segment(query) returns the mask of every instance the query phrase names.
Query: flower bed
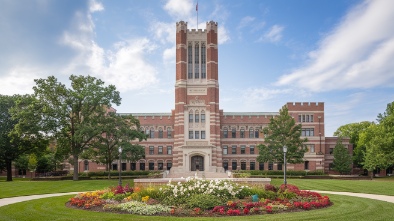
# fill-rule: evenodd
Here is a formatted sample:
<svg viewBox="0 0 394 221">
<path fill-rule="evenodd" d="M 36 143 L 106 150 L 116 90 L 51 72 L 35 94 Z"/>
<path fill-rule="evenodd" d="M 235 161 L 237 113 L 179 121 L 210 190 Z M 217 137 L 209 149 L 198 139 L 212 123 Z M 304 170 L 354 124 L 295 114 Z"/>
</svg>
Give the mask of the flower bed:
<svg viewBox="0 0 394 221">
<path fill-rule="evenodd" d="M 332 204 L 327 196 L 322 196 L 318 193 L 314 192 L 299 190 L 296 186 L 291 185 L 276 187 L 272 185 L 267 185 L 263 188 L 259 187 L 255 187 L 241 186 L 233 182 L 226 180 L 207 180 L 196 178 L 187 178 L 185 182 L 174 183 L 170 182 L 166 185 L 160 187 L 132 188 L 127 185 L 125 187 L 119 186 L 91 192 L 81 193 L 72 198 L 68 201 L 68 205 L 78 208 L 96 210 L 101 211 L 147 215 L 180 216 L 236 216 L 260 214 L 266 214 L 317 209 L 330 206 Z"/>
</svg>

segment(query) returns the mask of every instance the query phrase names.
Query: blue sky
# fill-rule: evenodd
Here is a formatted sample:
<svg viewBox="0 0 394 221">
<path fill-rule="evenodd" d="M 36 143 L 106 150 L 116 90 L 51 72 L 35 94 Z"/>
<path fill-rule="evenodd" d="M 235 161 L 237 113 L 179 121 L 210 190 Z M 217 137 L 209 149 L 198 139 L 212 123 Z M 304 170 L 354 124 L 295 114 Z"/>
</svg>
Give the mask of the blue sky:
<svg viewBox="0 0 394 221">
<path fill-rule="evenodd" d="M 287 102 L 325 102 L 326 136 L 331 136 L 338 127 L 348 123 L 375 120 L 378 113 L 384 112 L 387 104 L 394 101 L 394 0 L 363 1 L 359 0 L 263 0 L 199 0 L 198 28 L 203 29 L 207 21 L 213 20 L 219 23 L 219 64 L 220 108 L 227 112 L 276 112 Z M 197 28 L 196 0 L 135 0 L 131 1 L 31 0 L 0 0 L 0 94 L 17 94 L 32 93 L 33 80 L 53 75 L 66 84 L 71 74 L 96 76 L 109 84 L 114 84 L 121 93 L 122 105 L 115 108 L 121 113 L 136 113 L 167 112 L 174 108 L 175 58 L 175 22 L 182 20 L 188 22 L 188 29 Z"/>
</svg>

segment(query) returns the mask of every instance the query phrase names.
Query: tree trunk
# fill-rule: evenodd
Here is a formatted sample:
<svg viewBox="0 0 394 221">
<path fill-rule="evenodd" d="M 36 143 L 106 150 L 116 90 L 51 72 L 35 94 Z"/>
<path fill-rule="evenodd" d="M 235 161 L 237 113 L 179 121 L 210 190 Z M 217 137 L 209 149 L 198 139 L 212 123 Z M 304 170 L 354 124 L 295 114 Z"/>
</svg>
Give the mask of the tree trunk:
<svg viewBox="0 0 394 221">
<path fill-rule="evenodd" d="M 108 177 L 109 181 L 111 178 L 110 171 L 111 173 L 110 168 L 110 163 L 107 163 L 106 168 L 107 166 Z"/>
<path fill-rule="evenodd" d="M 77 154 L 73 154 L 74 164 L 73 180 L 74 181 L 78 181 L 79 164 L 78 160 L 78 156 Z"/>
<path fill-rule="evenodd" d="M 7 180 L 5 181 L 13 181 L 12 176 L 12 162 L 11 160 L 7 160 L 6 158 L 6 164 L 7 176 Z"/>
</svg>

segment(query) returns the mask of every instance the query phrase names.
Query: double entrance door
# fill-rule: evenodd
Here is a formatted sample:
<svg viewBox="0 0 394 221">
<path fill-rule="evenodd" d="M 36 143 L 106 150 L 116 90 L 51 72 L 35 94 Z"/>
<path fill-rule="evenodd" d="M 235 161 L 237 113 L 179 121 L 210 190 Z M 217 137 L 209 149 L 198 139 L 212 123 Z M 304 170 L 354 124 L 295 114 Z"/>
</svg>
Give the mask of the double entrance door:
<svg viewBox="0 0 394 221">
<path fill-rule="evenodd" d="M 202 156 L 195 156 L 191 157 L 191 171 L 204 171 L 204 157 Z"/>
</svg>

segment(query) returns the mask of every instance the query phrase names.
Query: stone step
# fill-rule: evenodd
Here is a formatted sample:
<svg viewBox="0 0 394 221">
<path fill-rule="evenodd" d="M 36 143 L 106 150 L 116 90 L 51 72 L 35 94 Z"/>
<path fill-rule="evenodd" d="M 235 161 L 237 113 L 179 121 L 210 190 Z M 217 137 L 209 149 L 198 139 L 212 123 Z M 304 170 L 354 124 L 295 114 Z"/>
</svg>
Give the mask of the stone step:
<svg viewBox="0 0 394 221">
<path fill-rule="evenodd" d="M 202 178 L 228 178 L 228 174 L 227 173 L 213 172 L 208 172 L 202 171 L 194 172 L 195 171 L 191 172 L 171 172 L 165 177 L 170 178 L 181 178 L 181 177 L 185 178 L 190 177 L 195 177 L 197 174 L 197 177 Z"/>
</svg>

